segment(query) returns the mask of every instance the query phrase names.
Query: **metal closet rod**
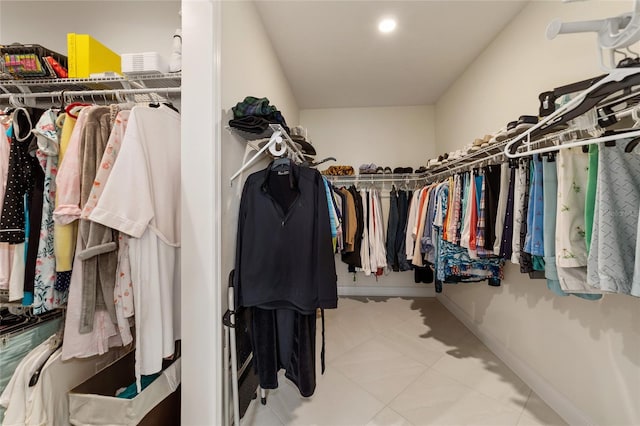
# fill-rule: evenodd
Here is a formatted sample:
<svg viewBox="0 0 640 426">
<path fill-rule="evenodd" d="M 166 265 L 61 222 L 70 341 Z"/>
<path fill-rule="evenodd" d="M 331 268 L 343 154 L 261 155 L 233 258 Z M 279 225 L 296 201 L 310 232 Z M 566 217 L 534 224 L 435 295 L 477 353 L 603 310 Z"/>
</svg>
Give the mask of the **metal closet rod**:
<svg viewBox="0 0 640 426">
<path fill-rule="evenodd" d="M 504 152 L 499 152 L 470 162 L 462 162 L 446 170 L 441 171 L 433 174 L 429 176 L 428 181 L 433 182 L 454 175 L 461 171 L 471 170 L 476 165 L 480 165 L 483 163 L 488 163 L 496 160 L 500 163 L 504 161 L 497 160 L 504 156 Z"/>
<path fill-rule="evenodd" d="M 160 95 L 165 94 L 181 94 L 181 87 L 172 87 L 170 88 L 151 88 L 129 89 L 115 89 L 93 90 L 65 90 L 49 92 L 25 93 L 0 94 L 0 99 L 9 99 L 13 98 L 20 99 L 47 98 L 51 98 L 56 97 L 60 98 L 64 96 L 76 97 L 89 96 L 124 95 L 149 94 L 156 94 Z"/>
<path fill-rule="evenodd" d="M 342 176 L 324 175 L 330 182 L 335 183 L 347 184 L 352 183 L 370 183 L 401 182 L 413 182 L 425 180 L 429 178 L 429 174 L 425 172 L 426 173 L 414 174 L 370 174 L 358 175 Z"/>
</svg>

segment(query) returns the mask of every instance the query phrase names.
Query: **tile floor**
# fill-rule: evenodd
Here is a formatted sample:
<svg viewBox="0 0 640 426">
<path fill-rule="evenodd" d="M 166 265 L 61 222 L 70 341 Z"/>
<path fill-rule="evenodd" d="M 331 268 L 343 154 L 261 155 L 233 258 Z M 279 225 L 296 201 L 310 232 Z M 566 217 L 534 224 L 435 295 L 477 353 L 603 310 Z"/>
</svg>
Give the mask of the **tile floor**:
<svg viewBox="0 0 640 426">
<path fill-rule="evenodd" d="M 319 425 L 327 426 L 438 425 L 565 425 L 564 421 L 442 305 L 434 298 L 340 298 L 338 309 L 326 311 L 326 371 L 324 375 L 318 374 L 315 394 L 310 398 L 301 397 L 296 388 L 281 373 L 279 389 L 268 391 L 266 407 L 254 399 L 242 420 L 242 426 Z"/>
</svg>

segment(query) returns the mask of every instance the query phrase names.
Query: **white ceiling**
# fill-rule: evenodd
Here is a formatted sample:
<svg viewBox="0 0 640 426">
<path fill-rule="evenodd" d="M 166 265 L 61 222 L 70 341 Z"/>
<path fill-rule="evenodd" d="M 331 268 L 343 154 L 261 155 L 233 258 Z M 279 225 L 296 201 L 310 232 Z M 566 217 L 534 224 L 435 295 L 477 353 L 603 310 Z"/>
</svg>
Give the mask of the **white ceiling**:
<svg viewBox="0 0 640 426">
<path fill-rule="evenodd" d="M 524 6 L 527 1 L 513 0 L 491 1 L 482 0 L 468 1 L 451 0 L 429 1 L 290 1 L 258 0 L 257 7 L 266 29 L 301 109 L 343 107 L 416 105 L 433 104 Z M 377 31 L 377 21 L 384 16 L 394 16 L 398 22 L 396 32 L 385 36 Z"/>
</svg>

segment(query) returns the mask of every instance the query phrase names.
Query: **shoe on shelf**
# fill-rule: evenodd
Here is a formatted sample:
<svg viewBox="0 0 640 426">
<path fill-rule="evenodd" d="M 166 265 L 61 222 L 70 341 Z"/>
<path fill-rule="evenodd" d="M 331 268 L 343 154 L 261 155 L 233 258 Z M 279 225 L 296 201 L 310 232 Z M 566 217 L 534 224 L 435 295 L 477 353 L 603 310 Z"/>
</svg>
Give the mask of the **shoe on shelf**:
<svg viewBox="0 0 640 426">
<path fill-rule="evenodd" d="M 506 126 L 502 128 L 497 132 L 495 134 L 495 138 L 497 142 L 501 142 L 507 139 L 508 139 L 507 132 L 507 128 Z"/>
<path fill-rule="evenodd" d="M 519 134 L 524 133 L 524 132 L 538 123 L 538 117 L 536 116 L 527 115 L 523 115 L 519 117 L 516 128 L 517 134 Z"/>
<path fill-rule="evenodd" d="M 508 123 L 507 127 L 507 131 L 506 136 L 507 134 L 507 139 L 510 139 L 517 135 L 517 130 L 516 128 L 518 124 L 518 121 L 512 121 Z"/>
</svg>

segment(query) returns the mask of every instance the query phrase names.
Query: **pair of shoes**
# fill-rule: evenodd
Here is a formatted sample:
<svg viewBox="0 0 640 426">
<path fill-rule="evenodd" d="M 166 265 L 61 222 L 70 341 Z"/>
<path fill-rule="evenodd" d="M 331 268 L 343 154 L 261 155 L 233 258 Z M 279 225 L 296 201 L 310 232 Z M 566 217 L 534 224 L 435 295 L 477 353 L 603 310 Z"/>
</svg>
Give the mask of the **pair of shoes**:
<svg viewBox="0 0 640 426">
<path fill-rule="evenodd" d="M 452 160 L 456 160 L 460 159 L 464 157 L 466 153 L 466 150 L 456 150 L 456 151 L 449 153 L 449 159 Z"/>
<path fill-rule="evenodd" d="M 393 169 L 393 173 L 396 174 L 408 174 L 413 173 L 413 168 L 409 167 L 397 167 Z"/>
<path fill-rule="evenodd" d="M 443 155 L 439 155 L 437 159 L 436 159 L 434 163 L 434 167 L 439 167 L 443 165 L 444 159 Z"/>
<path fill-rule="evenodd" d="M 508 123 L 506 127 L 502 129 L 496 134 L 495 138 L 496 142 L 500 142 L 504 141 L 508 139 L 512 139 L 520 134 L 524 133 L 524 132 L 538 123 L 538 117 L 529 115 L 521 115 L 517 121 L 512 121 Z"/>
<path fill-rule="evenodd" d="M 391 174 L 392 172 L 391 168 L 389 167 L 388 166 L 383 168 L 384 167 L 379 166 L 378 168 L 377 166 L 376 173 L 379 174 Z"/>
<path fill-rule="evenodd" d="M 421 174 L 427 172 L 427 168 L 425 166 L 421 166 L 416 170 L 415 171 L 416 174 Z"/>
</svg>

